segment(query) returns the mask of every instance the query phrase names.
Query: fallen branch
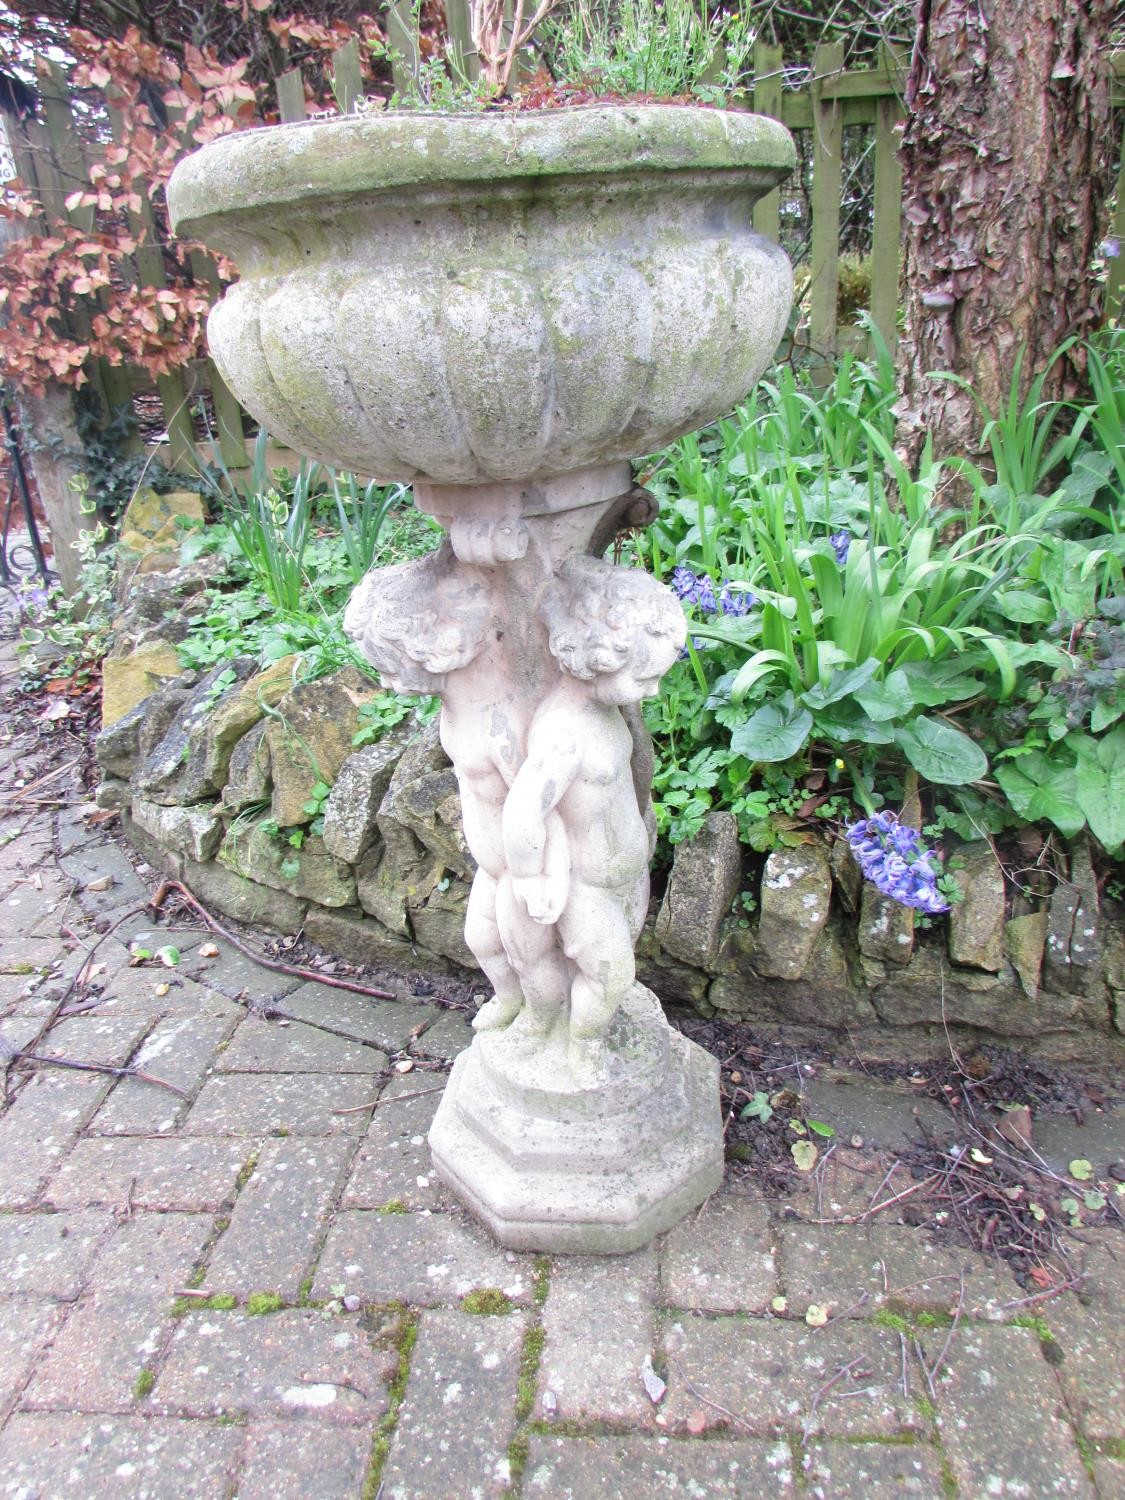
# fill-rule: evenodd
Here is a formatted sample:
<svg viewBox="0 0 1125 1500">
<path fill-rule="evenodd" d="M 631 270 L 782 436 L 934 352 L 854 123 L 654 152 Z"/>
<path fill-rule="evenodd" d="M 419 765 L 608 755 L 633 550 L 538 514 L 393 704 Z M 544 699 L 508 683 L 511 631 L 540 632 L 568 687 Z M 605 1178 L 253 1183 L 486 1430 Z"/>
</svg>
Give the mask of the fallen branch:
<svg viewBox="0 0 1125 1500">
<path fill-rule="evenodd" d="M 174 880 L 166 880 L 159 886 L 148 904 L 154 915 L 158 916 L 165 901 L 171 893 L 177 894 L 201 919 L 209 929 L 253 962 L 266 969 L 374 998 L 392 1000 L 397 999 L 393 992 L 347 980 L 263 956 L 244 944 L 227 929 L 216 921 L 184 884 Z"/>
<path fill-rule="evenodd" d="M 100 1073 L 119 1078 L 129 1077 L 164 1088 L 186 1101 L 190 1096 L 176 1086 L 156 1076 L 131 1066 L 120 1066 L 91 1062 L 85 1062 L 59 1057 L 50 1057 L 20 1049 L 14 1052 L 9 1065 L 14 1066 L 30 1063 L 67 1069 Z"/>
</svg>

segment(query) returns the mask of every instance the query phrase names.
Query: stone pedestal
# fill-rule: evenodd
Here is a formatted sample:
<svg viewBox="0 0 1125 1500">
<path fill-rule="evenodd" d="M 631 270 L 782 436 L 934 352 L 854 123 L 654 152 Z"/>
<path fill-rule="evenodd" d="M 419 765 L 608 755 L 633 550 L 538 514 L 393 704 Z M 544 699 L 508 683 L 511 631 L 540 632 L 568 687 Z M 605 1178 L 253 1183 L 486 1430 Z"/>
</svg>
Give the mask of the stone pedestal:
<svg viewBox="0 0 1125 1500">
<path fill-rule="evenodd" d="M 666 1230 L 718 1188 L 723 1176 L 723 1145 L 717 1061 L 668 1025 L 653 993 L 637 983 L 621 1004 L 608 1032 L 609 1078 L 600 1087 L 577 1087 L 568 1073 L 566 1025 L 557 1026 L 540 1050 L 529 1056 L 507 1030 L 483 1034 L 457 1061 L 428 1138 L 440 1176 L 507 1248 L 525 1251 L 614 1254 L 631 1252 Z"/>
<path fill-rule="evenodd" d="M 646 915 L 655 826 L 650 798 L 652 751 L 640 709 L 685 644 L 685 617 L 673 593 L 642 569 L 614 566 L 603 557 L 617 532 L 649 522 L 654 498 L 634 487 L 630 461 L 732 410 L 767 364 L 786 324 L 793 284 L 784 253 L 753 230 L 753 202 L 784 179 L 796 159 L 790 137 L 776 121 L 731 111 L 644 105 L 467 116 L 381 115 L 227 135 L 177 166 L 167 197 L 175 227 L 233 256 L 243 274 L 209 318 L 211 354 L 235 393 L 273 433 L 307 455 L 383 479 L 414 482 L 416 502 L 448 532 L 435 554 L 368 574 L 350 601 L 344 627 L 389 688 L 442 696 L 441 740 L 457 774 L 467 844 L 476 865 L 464 936 L 494 992 L 474 1021 L 479 1036 L 457 1064 L 430 1136 L 436 1169 L 503 1244 L 523 1250 L 620 1253 L 638 1248 L 712 1193 L 723 1175 L 717 1063 L 667 1027 L 655 996 L 635 983 L 633 948 Z"/>
</svg>

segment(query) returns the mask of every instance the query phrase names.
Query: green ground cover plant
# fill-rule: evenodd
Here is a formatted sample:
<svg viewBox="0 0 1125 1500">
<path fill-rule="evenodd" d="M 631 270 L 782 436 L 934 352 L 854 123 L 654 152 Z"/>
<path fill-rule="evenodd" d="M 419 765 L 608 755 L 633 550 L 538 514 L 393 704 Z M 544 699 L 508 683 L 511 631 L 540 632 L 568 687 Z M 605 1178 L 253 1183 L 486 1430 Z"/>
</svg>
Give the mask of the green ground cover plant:
<svg viewBox="0 0 1125 1500">
<path fill-rule="evenodd" d="M 634 559 L 673 586 L 689 614 L 690 644 L 646 713 L 659 753 L 655 785 L 659 828 L 670 844 L 693 835 L 714 806 L 734 811 L 744 840 L 760 850 L 803 838 L 809 823 L 897 805 L 916 780 L 929 787 L 935 823 L 972 838 L 1032 821 L 1071 837 L 1087 826 L 1111 855 L 1125 843 L 1125 551 L 1121 466 L 1123 345 L 1119 334 L 1089 348 L 1094 399 L 1079 406 L 1040 402 L 1041 379 L 999 414 L 985 413 L 996 473 L 924 455 L 917 476 L 906 472 L 893 450 L 893 367 L 874 333 L 872 358 L 842 357 L 831 385 L 818 390 L 785 366 L 731 418 L 655 457 L 646 481 L 662 502 L 651 530 L 630 543 Z"/>
<path fill-rule="evenodd" d="M 915 475 L 894 454 L 894 363 L 871 329 L 872 354 L 842 356 L 828 386 L 784 363 L 728 418 L 648 459 L 640 476 L 661 502 L 654 526 L 625 540 L 621 560 L 651 570 L 680 596 L 689 622 L 689 645 L 645 710 L 656 748 L 654 795 L 663 851 L 698 832 L 712 808 L 734 812 L 743 841 L 759 852 L 807 839 L 816 827 L 880 818 L 867 836 L 889 840 L 888 811 L 919 800 L 930 832 L 990 837 L 1031 824 L 1068 838 L 1088 829 L 1112 857 L 1125 847 L 1125 338 L 1112 330 L 1085 347 L 1092 395 L 1083 403 L 1043 402 L 1042 374 L 1000 412 L 980 412 L 992 455 L 992 472 L 925 454 Z M 179 649 L 184 666 L 204 669 L 246 653 L 266 663 L 297 652 L 306 680 L 351 664 L 371 673 L 342 632 L 342 610 L 366 570 L 432 549 L 441 534 L 400 485 L 380 486 L 309 464 L 270 472 L 262 433 L 247 478 L 213 471 L 211 522 L 183 533 L 182 561 L 216 553 L 227 564 Z M 366 710 L 355 743 L 371 743 L 408 716 L 430 717 L 437 703 L 386 695 Z M 35 626 L 31 637 L 70 640 L 72 601 L 54 621 Z M 105 615 L 109 589 L 104 553 L 89 560 L 97 573 L 96 620 Z"/>
</svg>

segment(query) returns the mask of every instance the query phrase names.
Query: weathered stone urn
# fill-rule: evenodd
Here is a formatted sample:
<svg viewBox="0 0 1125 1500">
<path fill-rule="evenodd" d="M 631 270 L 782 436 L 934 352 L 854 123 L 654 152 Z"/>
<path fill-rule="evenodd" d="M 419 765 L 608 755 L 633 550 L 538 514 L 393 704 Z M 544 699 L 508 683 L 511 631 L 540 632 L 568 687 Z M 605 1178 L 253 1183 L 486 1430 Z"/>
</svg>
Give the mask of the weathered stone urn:
<svg viewBox="0 0 1125 1500">
<path fill-rule="evenodd" d="M 684 617 L 673 595 L 647 575 L 602 559 L 617 532 L 652 519 L 652 498 L 634 486 L 629 461 L 728 411 L 749 389 L 777 346 L 791 303 L 791 276 L 784 254 L 751 230 L 752 205 L 793 167 L 793 146 L 784 128 L 762 117 L 698 108 L 646 105 L 474 116 L 389 114 L 271 128 L 222 138 L 180 164 L 168 189 L 174 225 L 235 259 L 242 277 L 210 315 L 211 353 L 237 396 L 278 437 L 312 457 L 386 480 L 413 481 L 415 499 L 449 534 L 432 556 L 371 573 L 353 596 L 344 623 L 388 687 L 442 694 L 441 738 L 458 775 L 466 838 L 476 863 L 465 937 L 494 990 L 474 1021 L 478 1037 L 456 1064 L 429 1137 L 437 1171 L 504 1244 L 522 1250 L 628 1252 L 668 1227 L 718 1186 L 723 1164 L 717 1064 L 667 1025 L 656 997 L 634 981 L 633 945 L 645 914 L 653 839 L 650 748 L 639 709 L 684 645 Z"/>
</svg>

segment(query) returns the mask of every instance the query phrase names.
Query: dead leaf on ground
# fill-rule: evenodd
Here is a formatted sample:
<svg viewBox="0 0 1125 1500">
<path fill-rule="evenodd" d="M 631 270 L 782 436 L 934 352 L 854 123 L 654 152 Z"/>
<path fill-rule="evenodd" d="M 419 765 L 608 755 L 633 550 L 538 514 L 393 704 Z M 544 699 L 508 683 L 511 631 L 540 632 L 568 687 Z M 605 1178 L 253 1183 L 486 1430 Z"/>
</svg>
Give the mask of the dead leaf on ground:
<svg viewBox="0 0 1125 1500">
<path fill-rule="evenodd" d="M 1011 1144 L 1022 1150 L 1032 1149 L 1034 1142 L 1031 1109 L 1025 1105 L 1004 1112 L 1003 1116 L 996 1126 L 996 1133 Z"/>
</svg>

